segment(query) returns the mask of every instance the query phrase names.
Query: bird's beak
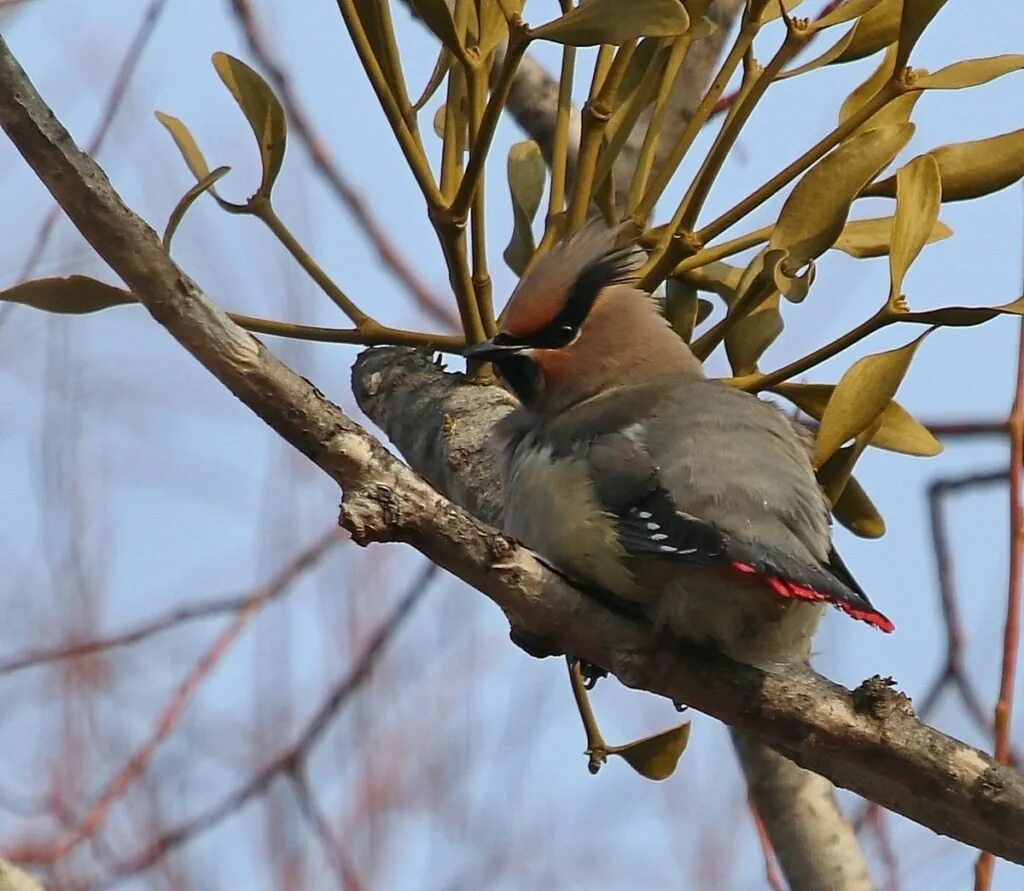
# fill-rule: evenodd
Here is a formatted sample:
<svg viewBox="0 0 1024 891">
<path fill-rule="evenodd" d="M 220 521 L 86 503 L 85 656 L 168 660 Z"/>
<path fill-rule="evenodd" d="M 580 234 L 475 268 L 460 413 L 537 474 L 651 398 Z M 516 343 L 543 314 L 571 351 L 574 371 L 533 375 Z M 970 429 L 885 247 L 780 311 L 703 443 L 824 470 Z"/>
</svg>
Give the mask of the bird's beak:
<svg viewBox="0 0 1024 891">
<path fill-rule="evenodd" d="M 487 340 L 464 349 L 462 354 L 465 358 L 480 361 L 492 362 L 520 353 L 525 347 L 520 344 L 496 344 L 491 340 Z"/>
</svg>

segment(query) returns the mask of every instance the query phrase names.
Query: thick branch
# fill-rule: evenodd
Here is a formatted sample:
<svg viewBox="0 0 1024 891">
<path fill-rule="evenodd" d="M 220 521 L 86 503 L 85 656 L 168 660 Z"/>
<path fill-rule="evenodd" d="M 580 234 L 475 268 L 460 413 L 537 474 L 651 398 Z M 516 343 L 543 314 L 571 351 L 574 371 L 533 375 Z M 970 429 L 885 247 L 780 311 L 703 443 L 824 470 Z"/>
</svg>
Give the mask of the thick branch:
<svg viewBox="0 0 1024 891">
<path fill-rule="evenodd" d="M 100 169 L 75 146 L 0 39 L 0 124 L 80 231 L 168 331 L 250 408 L 343 487 L 342 522 L 357 542 L 404 541 L 490 597 L 526 633 L 610 670 L 625 684 L 689 704 L 732 725 L 751 732 L 799 764 L 937 831 L 1017 862 L 1024 862 L 1024 777 L 981 752 L 920 723 L 904 698 L 875 679 L 851 692 L 805 670 L 770 674 L 679 643 L 657 639 L 650 628 L 615 614 L 563 582 L 527 550 L 474 519 L 409 470 L 305 380 L 292 372 L 216 307 L 165 253 L 155 232 L 125 206 Z M 395 362 L 431 364 L 423 354 L 387 348 L 369 352 L 360 364 L 360 374 L 374 361 L 378 392 Z"/>
</svg>

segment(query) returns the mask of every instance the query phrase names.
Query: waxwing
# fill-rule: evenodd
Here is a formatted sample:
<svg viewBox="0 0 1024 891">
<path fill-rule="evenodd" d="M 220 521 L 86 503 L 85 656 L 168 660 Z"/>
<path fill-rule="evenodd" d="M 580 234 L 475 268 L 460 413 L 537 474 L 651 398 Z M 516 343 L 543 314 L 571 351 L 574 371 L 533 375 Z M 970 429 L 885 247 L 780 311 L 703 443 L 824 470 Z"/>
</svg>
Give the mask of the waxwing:
<svg viewBox="0 0 1024 891">
<path fill-rule="evenodd" d="M 895 626 L 874 608 L 831 545 L 829 507 L 794 426 L 776 406 L 707 377 L 687 345 L 669 327 L 655 298 L 631 285 L 646 255 L 637 246 L 615 247 L 618 231 L 591 223 L 534 263 L 513 293 L 495 338 L 465 350 L 467 357 L 491 362 L 522 403 L 494 429 L 504 478 L 505 529 L 565 575 L 635 605 L 661 627 L 698 644 L 714 646 L 733 659 L 767 668 L 806 659 L 825 602 L 888 633 Z"/>
</svg>

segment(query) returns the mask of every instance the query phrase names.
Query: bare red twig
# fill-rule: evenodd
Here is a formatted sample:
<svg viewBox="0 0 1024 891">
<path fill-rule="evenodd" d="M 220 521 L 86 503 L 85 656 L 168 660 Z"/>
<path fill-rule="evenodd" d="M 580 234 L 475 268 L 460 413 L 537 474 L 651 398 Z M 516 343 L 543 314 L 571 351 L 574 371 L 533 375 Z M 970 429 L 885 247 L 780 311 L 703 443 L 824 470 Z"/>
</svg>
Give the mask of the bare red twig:
<svg viewBox="0 0 1024 891">
<path fill-rule="evenodd" d="M 770 891 L 785 891 L 785 887 L 776 862 L 775 851 L 766 829 L 753 799 L 748 799 L 748 808 L 752 818 L 763 855 L 765 870 L 765 878 Z"/>
<path fill-rule="evenodd" d="M 329 692 L 293 744 L 269 762 L 247 781 L 202 813 L 166 831 L 156 838 L 133 858 L 122 862 L 113 873 L 101 881 L 84 883 L 71 887 L 82 890 L 111 887 L 156 865 L 170 852 L 189 842 L 238 811 L 253 799 L 264 794 L 277 777 L 294 775 L 330 724 L 340 713 L 370 675 L 379 658 L 440 571 L 435 564 L 429 562 L 415 578 L 389 615 L 369 640 L 359 658 Z"/>
<path fill-rule="evenodd" d="M 1007 426 L 1010 433 L 1009 502 L 1010 557 L 1007 602 L 1003 641 L 999 695 L 994 713 L 995 737 L 994 757 L 1001 763 L 1009 763 L 1011 756 L 1010 742 L 1014 688 L 1020 637 L 1020 617 L 1024 543 L 1024 494 L 1021 489 L 1024 484 L 1024 321 L 1020 327 L 1017 374 L 1014 400 Z M 975 875 L 975 891 L 989 891 L 994 871 L 994 855 L 984 851 L 977 861 Z"/>
<path fill-rule="evenodd" d="M 295 133 L 306 147 L 314 166 L 352 216 L 376 251 L 382 263 L 406 289 L 423 311 L 450 329 L 458 328 L 458 317 L 451 307 L 425 284 L 394 245 L 364 200 L 343 175 L 292 88 L 291 80 L 271 48 L 263 29 L 249 0 L 230 0 L 230 5 L 247 41 L 249 48 L 269 77 L 290 120 Z"/>
<path fill-rule="evenodd" d="M 72 642 L 26 651 L 0 660 L 0 675 L 9 674 L 51 663 L 85 656 L 138 643 L 188 622 L 238 612 L 246 607 L 256 598 L 262 598 L 264 605 L 286 591 L 293 578 L 315 565 L 331 547 L 343 540 L 342 531 L 333 529 L 289 564 L 285 572 L 257 592 L 219 598 L 180 608 L 110 635 L 85 641 Z"/>
<path fill-rule="evenodd" d="M 268 603 L 282 593 L 333 546 L 342 539 L 337 529 L 331 532 L 301 554 L 274 578 L 270 583 L 243 600 L 237 609 L 235 618 L 216 638 L 181 682 L 159 717 L 150 736 L 136 751 L 109 783 L 85 816 L 63 840 L 46 848 L 25 848 L 10 855 L 10 859 L 20 862 L 53 863 L 63 859 L 80 844 L 91 837 L 105 825 L 111 809 L 149 764 L 159 748 L 173 732 L 199 687 L 221 660 L 254 616 Z"/>
<path fill-rule="evenodd" d="M 881 808 L 876 807 L 871 810 L 867 817 L 867 823 L 873 834 L 876 842 L 880 857 L 886 869 L 887 879 L 884 891 L 899 891 L 899 862 L 894 849 L 886 820 L 888 812 Z"/>
<path fill-rule="evenodd" d="M 304 765 L 298 764 L 289 776 L 293 786 L 299 807 L 320 843 L 325 855 L 335 874 L 338 886 L 343 891 L 362 891 L 364 886 L 350 861 L 335 839 L 328 822 L 318 806 L 305 773 Z"/>
</svg>

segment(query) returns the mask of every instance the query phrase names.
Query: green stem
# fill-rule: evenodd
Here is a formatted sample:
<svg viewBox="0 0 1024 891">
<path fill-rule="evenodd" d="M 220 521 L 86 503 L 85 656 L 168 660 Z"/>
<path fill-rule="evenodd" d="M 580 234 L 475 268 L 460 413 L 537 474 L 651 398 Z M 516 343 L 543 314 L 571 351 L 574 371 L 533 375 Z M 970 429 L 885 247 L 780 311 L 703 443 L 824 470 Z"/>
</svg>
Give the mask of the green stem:
<svg viewBox="0 0 1024 891">
<path fill-rule="evenodd" d="M 573 694 L 586 735 L 587 747 L 586 752 L 589 756 L 589 769 L 592 774 L 596 774 L 607 759 L 609 748 L 601 734 L 590 702 L 589 697 L 578 662 L 567 655 L 566 660 Z"/>
<path fill-rule="evenodd" d="M 509 38 L 503 63 L 484 111 L 476 138 L 473 144 L 463 177 L 450 209 L 451 216 L 458 220 L 466 217 L 482 177 L 485 163 L 501 113 L 506 103 L 516 72 L 530 42 L 528 31 L 518 18 L 514 18 L 509 27 Z M 478 71 L 475 76 L 480 76 Z"/>
<path fill-rule="evenodd" d="M 744 318 L 755 310 L 777 290 L 774 281 L 767 277 L 754 281 L 739 300 L 731 307 L 727 316 L 715 325 L 693 343 L 691 348 L 693 352 L 701 361 L 705 360 L 736 326 Z"/>
<path fill-rule="evenodd" d="M 672 269 L 670 276 L 679 275 L 721 260 L 747 249 L 768 241 L 774 228 L 772 224 L 720 244 L 704 249 L 682 261 Z"/>
<path fill-rule="evenodd" d="M 871 317 L 850 331 L 815 351 L 771 373 L 749 375 L 728 381 L 732 385 L 749 392 L 756 392 L 771 388 L 804 372 L 829 359 L 877 331 L 899 320 L 900 314 L 891 310 L 886 306 Z"/>
<path fill-rule="evenodd" d="M 337 0 L 338 6 L 364 69 L 415 179 L 429 206 L 441 206 L 441 195 L 436 184 L 418 133 L 410 122 L 410 116 L 404 114 L 393 94 L 372 49 L 355 6 L 354 0 Z"/>
<path fill-rule="evenodd" d="M 757 34 L 759 24 L 745 20 L 735 41 L 712 83 L 695 110 L 685 129 L 669 152 L 632 216 L 634 221 L 641 227 L 650 216 L 656 204 L 687 153 L 696 137 L 710 117 L 718 101 Z"/>
<path fill-rule="evenodd" d="M 591 96 L 584 106 L 581 137 L 573 190 L 568 212 L 567 232 L 571 233 L 582 226 L 589 208 L 595 182 L 596 166 L 603 136 L 612 112 L 612 104 L 636 47 L 636 40 L 620 46 L 603 79 L 599 79 L 602 65 L 600 54 L 591 87 Z"/>
<path fill-rule="evenodd" d="M 670 224 L 674 230 L 692 230 L 709 193 L 739 134 L 762 97 L 786 64 L 792 59 L 808 40 L 810 35 L 806 30 L 789 28 L 781 46 L 767 66 L 762 70 L 737 103 L 724 123 Z"/>
<path fill-rule="evenodd" d="M 825 137 L 754 192 L 695 234 L 702 243 L 712 240 L 767 200 L 815 163 L 904 90 L 900 82 L 893 80 L 888 83 L 858 111 Z"/>
<path fill-rule="evenodd" d="M 572 107 L 572 97 L 571 92 L 574 75 L 576 48 L 568 45 L 563 48 L 559 87 L 558 101 L 550 167 L 551 175 L 548 210 L 545 222 L 545 230 L 535 253 L 542 254 L 551 248 L 559 231 L 559 222 L 565 209 L 565 200 L 568 165 L 568 138 Z M 562 11 L 566 13 L 569 4 L 563 1 Z"/>
<path fill-rule="evenodd" d="M 436 334 L 392 328 L 371 323 L 360 329 L 343 329 L 303 325 L 233 313 L 227 315 L 237 324 L 254 333 L 308 341 L 373 346 L 388 345 L 422 347 L 449 353 L 460 354 L 465 345 L 464 338 L 460 335 Z"/>
<path fill-rule="evenodd" d="M 637 161 L 626 202 L 626 213 L 631 216 L 640 202 L 652 171 L 663 125 L 677 76 L 689 50 L 692 40 L 692 31 L 687 32 L 673 41 L 655 100 L 654 105 Z"/>
<path fill-rule="evenodd" d="M 486 242 L 485 186 L 482 179 L 472 201 L 470 217 L 472 256 L 472 281 L 478 309 L 486 336 L 491 337 L 497 333 L 492 294 L 492 283 L 488 268 Z M 486 68 L 467 71 L 470 94 L 470 137 L 475 141 L 479 134 L 483 112 L 487 101 Z"/>
<path fill-rule="evenodd" d="M 376 324 L 372 318 L 361 310 L 334 282 L 298 242 L 273 209 L 268 199 L 263 196 L 255 196 L 248 205 L 249 211 L 264 223 L 309 276 L 348 317 L 360 329 L 371 324 Z"/>
</svg>

